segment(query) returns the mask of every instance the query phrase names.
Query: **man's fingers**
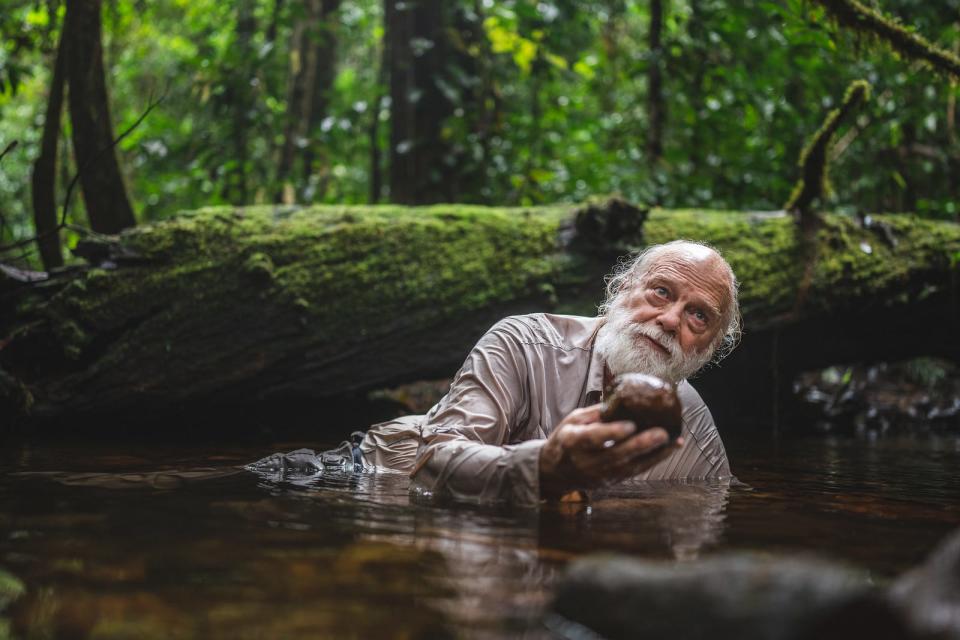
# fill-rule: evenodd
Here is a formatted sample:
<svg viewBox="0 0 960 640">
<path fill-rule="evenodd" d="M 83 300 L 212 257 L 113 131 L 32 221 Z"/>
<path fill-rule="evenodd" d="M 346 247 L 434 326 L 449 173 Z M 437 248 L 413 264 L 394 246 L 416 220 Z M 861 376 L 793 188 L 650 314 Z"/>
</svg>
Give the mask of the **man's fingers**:
<svg viewBox="0 0 960 640">
<path fill-rule="evenodd" d="M 619 444 L 617 447 L 619 453 L 628 458 L 641 456 L 651 452 L 660 447 L 668 442 L 669 437 L 666 431 L 658 426 L 644 430 L 633 437 Z"/>
<path fill-rule="evenodd" d="M 669 435 L 662 428 L 650 428 L 622 442 L 611 449 L 607 458 L 607 463 L 611 469 L 627 469 L 639 463 L 645 463 L 659 453 L 665 450 L 669 453 L 677 448 L 668 444 Z M 682 438 L 677 441 L 682 446 Z"/>
<path fill-rule="evenodd" d="M 635 434 L 636 428 L 633 422 L 623 421 L 606 423 L 594 423 L 586 425 L 570 425 L 567 429 L 566 440 L 564 444 L 572 449 L 600 450 L 613 447 Z"/>
</svg>

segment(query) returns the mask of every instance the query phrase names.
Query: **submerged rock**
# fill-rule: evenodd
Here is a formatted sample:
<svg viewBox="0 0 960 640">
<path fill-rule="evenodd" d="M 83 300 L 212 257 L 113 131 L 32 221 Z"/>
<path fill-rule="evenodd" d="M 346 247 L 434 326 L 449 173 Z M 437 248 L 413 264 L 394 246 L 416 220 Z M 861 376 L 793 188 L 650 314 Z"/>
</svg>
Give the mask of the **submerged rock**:
<svg viewBox="0 0 960 640">
<path fill-rule="evenodd" d="M 960 530 L 956 530 L 933 551 L 924 564 L 900 577 L 891 587 L 889 596 L 895 607 L 903 614 L 914 637 L 933 638 L 960 638 Z"/>
<path fill-rule="evenodd" d="M 887 589 L 875 587 L 864 572 L 814 557 L 783 557 L 745 553 L 724 555 L 684 564 L 647 561 L 610 555 L 587 557 L 573 563 L 558 588 L 545 622 L 561 637 L 656 638 L 763 640 L 816 640 L 864 637 L 874 640 L 927 640 L 960 638 L 960 528 L 938 546 L 923 565 L 904 574 Z"/>
<path fill-rule="evenodd" d="M 656 639 L 673 637 L 686 639 L 787 640 L 800 638 L 847 637 L 900 638 L 901 625 L 873 589 L 865 572 L 814 558 L 769 556 L 743 553 L 715 557 L 690 564 L 665 563 L 613 556 L 592 556 L 573 563 L 559 587 L 546 623 L 561 637 L 582 637 L 592 632 L 604 638 Z"/>
<path fill-rule="evenodd" d="M 794 393 L 799 401 L 797 424 L 814 424 L 818 431 L 883 434 L 889 432 L 922 432 L 932 430 L 955 430 L 960 428 L 960 366 L 946 359 L 919 358 L 903 362 L 866 365 L 837 366 L 802 374 L 794 381 Z"/>
</svg>

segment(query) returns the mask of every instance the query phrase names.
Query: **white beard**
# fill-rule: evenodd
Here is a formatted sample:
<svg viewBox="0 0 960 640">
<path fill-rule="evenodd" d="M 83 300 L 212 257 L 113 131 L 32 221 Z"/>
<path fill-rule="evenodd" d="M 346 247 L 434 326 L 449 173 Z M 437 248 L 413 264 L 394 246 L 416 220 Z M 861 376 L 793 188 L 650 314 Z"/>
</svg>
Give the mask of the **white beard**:
<svg viewBox="0 0 960 640">
<path fill-rule="evenodd" d="M 709 350 L 685 354 L 676 338 L 665 332 L 653 323 L 636 324 L 631 321 L 629 313 L 618 303 L 609 308 L 606 323 L 599 329 L 595 347 L 604 359 L 609 370 L 615 376 L 627 373 L 642 373 L 659 377 L 677 383 L 695 373 L 709 361 L 712 355 Z M 644 334 L 668 349 L 670 356 L 665 355 L 643 339 Z"/>
</svg>

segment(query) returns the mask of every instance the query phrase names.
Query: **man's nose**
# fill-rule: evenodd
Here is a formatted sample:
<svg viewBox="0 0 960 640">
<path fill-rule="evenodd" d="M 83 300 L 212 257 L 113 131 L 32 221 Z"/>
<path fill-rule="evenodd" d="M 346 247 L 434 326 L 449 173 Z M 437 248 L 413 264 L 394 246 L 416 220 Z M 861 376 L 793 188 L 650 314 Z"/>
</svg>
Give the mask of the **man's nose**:
<svg viewBox="0 0 960 640">
<path fill-rule="evenodd" d="M 677 304 L 673 304 L 662 310 L 656 321 L 664 331 L 670 333 L 676 332 L 680 325 L 682 312 L 681 305 Z"/>
</svg>

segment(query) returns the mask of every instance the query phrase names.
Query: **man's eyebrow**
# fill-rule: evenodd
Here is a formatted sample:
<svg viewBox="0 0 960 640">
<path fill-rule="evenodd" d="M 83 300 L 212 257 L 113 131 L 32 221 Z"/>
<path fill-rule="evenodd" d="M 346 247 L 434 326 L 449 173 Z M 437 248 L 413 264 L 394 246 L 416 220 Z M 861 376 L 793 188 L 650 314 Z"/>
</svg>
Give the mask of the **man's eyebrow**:
<svg viewBox="0 0 960 640">
<path fill-rule="evenodd" d="M 721 317 L 721 312 L 718 306 L 701 299 L 698 299 L 694 301 L 700 306 L 705 307 L 710 314 L 715 317 Z"/>
<path fill-rule="evenodd" d="M 701 307 L 705 309 L 715 316 L 719 318 L 722 314 L 719 306 L 711 302 L 700 296 L 694 296 L 692 300 L 695 306 Z M 650 274 L 647 285 L 654 285 L 659 283 L 664 284 L 672 289 L 676 288 L 677 284 L 676 280 L 668 276 L 654 272 Z"/>
<path fill-rule="evenodd" d="M 674 280 L 668 276 L 655 272 L 651 273 L 647 279 L 646 284 L 651 285 L 658 282 L 664 284 L 672 286 L 676 284 Z"/>
<path fill-rule="evenodd" d="M 695 305 L 704 308 L 716 317 L 720 317 L 722 314 L 718 305 L 700 296 L 694 296 L 692 300 Z"/>
</svg>

